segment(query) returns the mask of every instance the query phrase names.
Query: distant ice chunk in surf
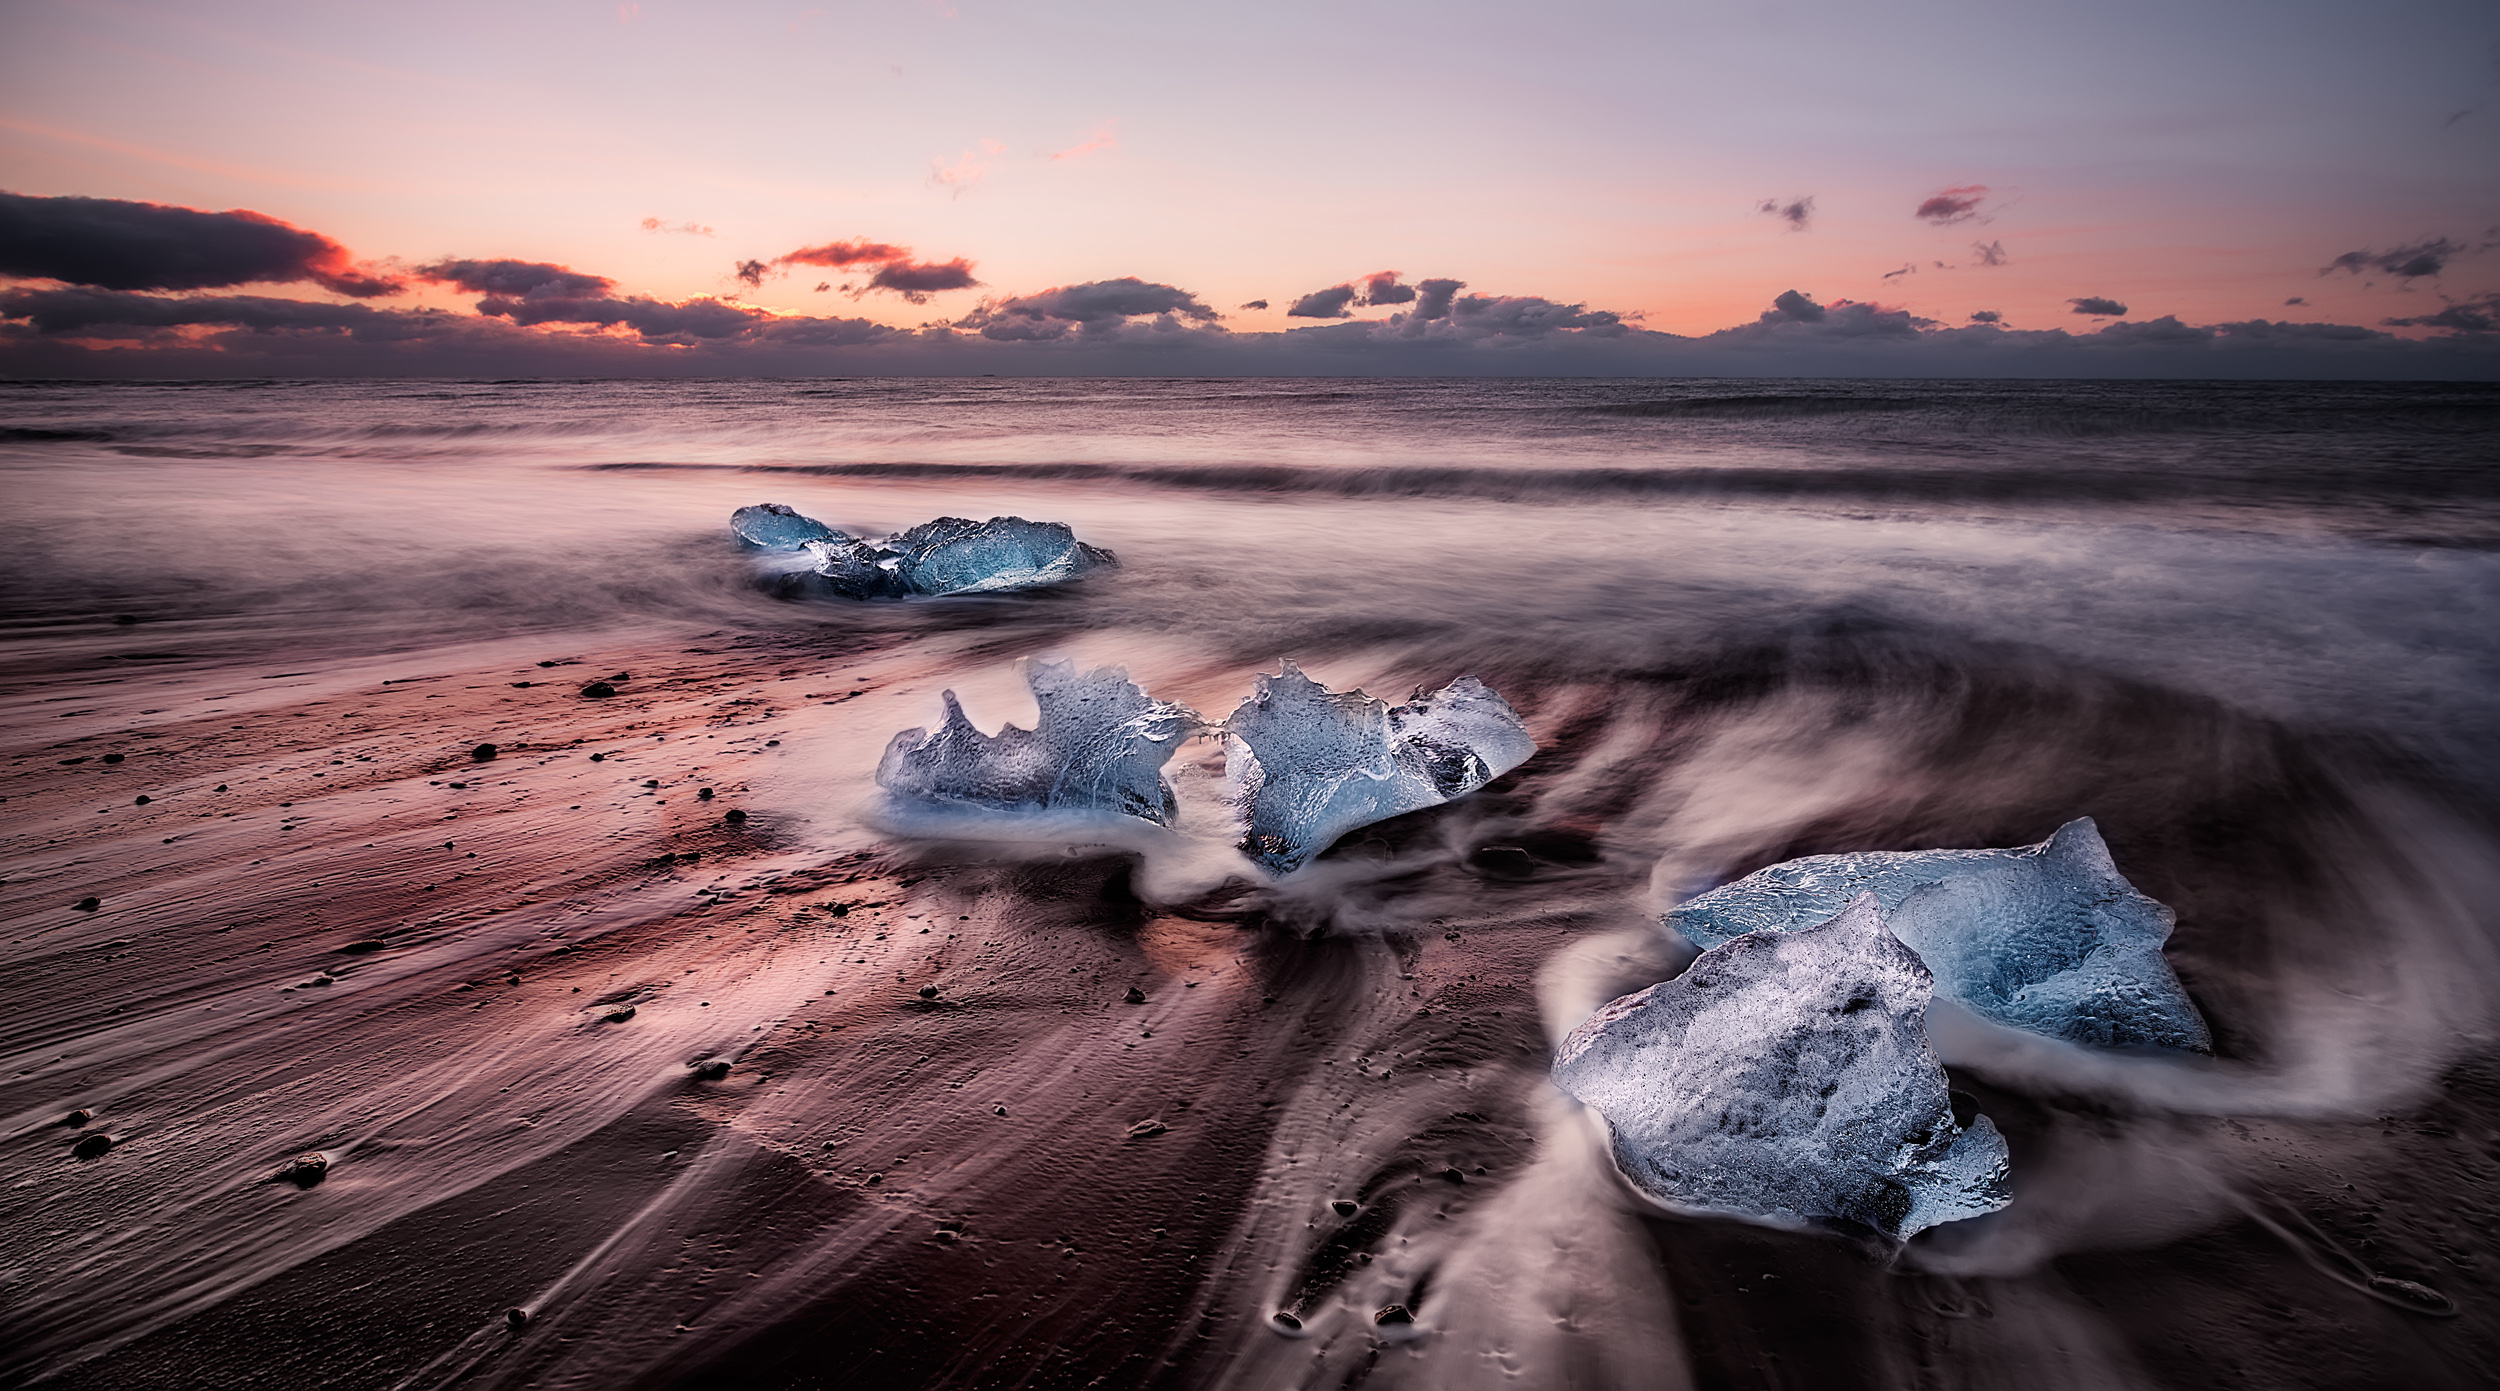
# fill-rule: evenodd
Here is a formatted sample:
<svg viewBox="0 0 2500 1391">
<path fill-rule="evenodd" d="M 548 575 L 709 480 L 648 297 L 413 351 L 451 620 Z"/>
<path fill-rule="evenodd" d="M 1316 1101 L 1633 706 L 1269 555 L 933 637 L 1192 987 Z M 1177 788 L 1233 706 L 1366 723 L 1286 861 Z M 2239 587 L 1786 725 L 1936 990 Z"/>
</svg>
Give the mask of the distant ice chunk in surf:
<svg viewBox="0 0 2500 1391">
<path fill-rule="evenodd" d="M 1663 921 L 1706 949 L 1753 931 L 1783 932 L 1823 921 L 1858 893 L 1872 892 L 1892 933 L 1933 971 L 1941 994 L 1983 1017 L 2013 1027 L 2086 1045 L 2210 1050 L 2210 1031 L 2161 952 L 2176 922 L 2172 910 L 2136 890 L 2119 872 L 2092 819 L 2067 822 L 2047 842 L 2022 848 L 1820 855 L 1782 862 L 1700 895 L 1667 913 Z"/>
<path fill-rule="evenodd" d="M 1178 804 L 1161 771 L 1185 737 L 1203 721 L 1182 705 L 1152 699 L 1116 666 L 1077 675 L 1072 661 L 1030 661 L 1024 671 L 1040 711 L 1032 731 L 1005 724 L 997 736 L 983 735 L 965 716 L 953 690 L 942 693 L 947 718 L 936 730 L 906 729 L 891 741 L 877 769 L 876 782 L 898 800 L 922 805 L 1013 812 L 1109 812 L 1169 827 Z"/>
<path fill-rule="evenodd" d="M 1887 930 L 1871 894 L 1861 894 L 1816 927 L 1746 935 L 1706 951 L 1682 975 L 1606 1004 L 1564 1037 L 1551 1072 L 1558 1086 L 1605 1117 L 1618 1167 L 1636 1187 L 1670 1206 L 1789 1223 L 1844 1217 L 1904 1240 L 1929 1227 L 2006 1207 L 2009 1159 L 2004 1139 L 1984 1115 L 1965 1130 L 1953 1117 L 1946 1073 L 1926 1041 L 1925 1019 L 1934 981 L 1919 959 Z"/>
<path fill-rule="evenodd" d="M 1112 552 L 1079 542 L 1067 524 L 1001 516 L 981 521 L 946 516 L 885 538 L 855 538 L 772 504 L 740 509 L 733 517 L 733 528 L 749 546 L 775 551 L 758 568 L 765 586 L 786 597 L 814 594 L 870 599 L 997 593 L 1054 586 L 1118 564 Z M 822 534 L 800 535 L 805 527 Z"/>
<path fill-rule="evenodd" d="M 730 525 L 733 533 L 742 544 L 750 548 L 771 551 L 799 551 L 810 541 L 844 543 L 853 539 L 845 533 L 801 514 L 785 504 L 767 503 L 741 507 L 732 514 Z"/>
<path fill-rule="evenodd" d="M 1393 708 L 1358 691 L 1330 692 L 1287 661 L 1276 676 L 1258 675 L 1255 692 L 1227 720 L 1227 782 L 1245 854 L 1275 874 L 1291 873 L 1351 829 L 1464 796 L 1526 760 L 1536 748 L 1517 712 L 1474 676 L 1461 677 L 1439 692 Z"/>
</svg>

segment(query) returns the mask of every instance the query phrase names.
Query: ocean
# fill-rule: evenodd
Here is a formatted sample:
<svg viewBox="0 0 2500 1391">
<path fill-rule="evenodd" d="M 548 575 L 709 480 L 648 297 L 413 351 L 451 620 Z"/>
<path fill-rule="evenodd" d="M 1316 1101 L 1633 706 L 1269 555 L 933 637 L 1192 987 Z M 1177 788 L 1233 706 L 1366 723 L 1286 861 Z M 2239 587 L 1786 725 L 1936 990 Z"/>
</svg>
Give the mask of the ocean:
<svg viewBox="0 0 2500 1391">
<path fill-rule="evenodd" d="M 2473 1386 L 2500 1373 L 2500 1059 L 2500 386 L 2355 383 L 882 379 L 873 381 L 0 383 L 1 1097 L 12 1178 L 0 1206 L 0 1381 L 37 1385 L 1404 1386 Z M 1614 1173 L 1601 1128 L 1545 1080 L 1551 1045 L 1593 1008 L 1690 960 L 1656 915 L 1694 892 L 1804 853 L 2029 844 L 2088 814 L 2134 885 L 2178 911 L 2168 956 L 2215 1033 L 2210 1059 L 1938 1036 L 1955 1087 L 2009 1137 L 2013 1205 L 1894 1245 L 1861 1231 L 1780 1229 L 1648 1205 Z M 1393 700 L 1475 674 L 1524 713 L 1539 752 L 1477 795 L 1360 831 L 1286 885 L 1245 880 L 1217 813 L 1221 742 L 1194 740 L 1171 765 L 1183 822 L 1170 836 L 934 829 L 887 815 L 870 777 L 885 743 L 956 692 L 982 728 L 1033 721 L 1017 662 L 1064 655 L 1220 719 L 1281 661 Z M 772 598 L 725 531 L 732 509 L 759 501 L 874 533 L 946 515 L 1065 521 L 1120 566 L 1057 591 L 877 604 Z M 271 1181 L 297 1153 L 325 1156 L 317 1183 Z"/>
</svg>

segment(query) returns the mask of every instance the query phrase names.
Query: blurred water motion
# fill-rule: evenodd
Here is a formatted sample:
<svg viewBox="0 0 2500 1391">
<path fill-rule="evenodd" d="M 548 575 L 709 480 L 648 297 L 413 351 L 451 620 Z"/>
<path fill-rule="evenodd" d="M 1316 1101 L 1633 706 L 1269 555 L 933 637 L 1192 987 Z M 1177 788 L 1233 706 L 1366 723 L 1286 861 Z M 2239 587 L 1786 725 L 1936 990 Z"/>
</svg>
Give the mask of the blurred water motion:
<svg viewBox="0 0 2500 1391">
<path fill-rule="evenodd" d="M 2484 1385 L 2500 1364 L 2492 1307 L 2500 720 L 2500 389 L 2480 386 L 1914 383 L 884 382 L 0 385 L 0 701 L 9 734 L 0 1085 L 18 1188 L 0 1190 L 0 1379 L 116 1388 L 294 1377 L 332 1385 L 2212 1385 Z M 2089 1051 L 1940 1010 L 1931 1029 L 1958 1089 L 2012 1144 L 2014 1205 L 1907 1245 L 1665 1215 L 1624 1189 L 1590 1120 L 1544 1080 L 1549 1045 L 1599 1002 L 1675 973 L 1689 954 L 1654 918 L 1682 897 L 1796 854 L 2026 844 L 2092 815 L 2129 880 L 2180 914 L 2168 955 L 2216 1034 L 2214 1059 Z M 1050 828 L 1020 843 L 878 822 L 870 776 L 883 745 L 955 687 L 982 729 L 1033 722 L 1015 659 L 1122 665 L 1156 697 L 1227 711 L 1278 658 L 1392 701 L 1473 673 L 1524 713 L 1540 751 L 1478 794 L 1362 831 L 1273 888 L 1230 876 L 1213 739 L 1176 756 L 1180 824 L 1113 844 Z M 732 508 L 769 500 L 866 534 L 945 514 L 1063 520 L 1123 567 L 1053 593 L 874 605 L 778 601 L 754 589 L 725 529 Z M 61 1115 L 92 1104 L 112 1151 L 82 1162 Z"/>
</svg>

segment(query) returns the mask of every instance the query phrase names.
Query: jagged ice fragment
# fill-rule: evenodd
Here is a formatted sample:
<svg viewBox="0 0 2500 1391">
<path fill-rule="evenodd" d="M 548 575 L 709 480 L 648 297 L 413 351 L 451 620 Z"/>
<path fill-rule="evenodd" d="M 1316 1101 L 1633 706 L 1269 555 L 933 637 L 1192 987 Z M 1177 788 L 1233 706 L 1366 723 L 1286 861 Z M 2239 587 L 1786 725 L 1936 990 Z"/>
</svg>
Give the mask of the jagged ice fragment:
<svg viewBox="0 0 2500 1391">
<path fill-rule="evenodd" d="M 2119 872 L 2092 819 L 2070 821 L 2042 844 L 2019 848 L 1817 855 L 1777 864 L 1705 893 L 1665 914 L 1665 923 L 1705 948 L 1753 931 L 1786 931 L 1823 921 L 1861 891 L 1873 893 L 1893 934 L 1934 972 L 1939 993 L 1986 1019 L 2044 1035 L 2093 1046 L 2210 1049 L 2208 1028 L 2161 952 L 2176 921 L 2172 910 L 2136 890 Z"/>
<path fill-rule="evenodd" d="M 1152 699 L 1116 666 L 1077 675 L 1072 661 L 1026 663 L 1025 676 L 1040 709 L 1036 727 L 1029 731 L 1008 724 L 995 736 L 983 735 L 965 716 L 953 691 L 943 692 L 946 719 L 936 730 L 906 729 L 891 741 L 875 774 L 878 785 L 898 799 L 919 804 L 1017 812 L 1065 811 L 1108 812 L 1169 826 L 1177 812 L 1176 798 L 1161 771 L 1186 736 L 1202 722 L 1187 707 Z"/>
<path fill-rule="evenodd" d="M 848 542 L 852 539 L 845 533 L 800 514 L 785 504 L 767 503 L 741 507 L 733 513 L 730 524 L 735 537 L 746 547 L 772 551 L 797 551 L 812 541 Z"/>
<path fill-rule="evenodd" d="M 1258 675 L 1256 690 L 1227 720 L 1227 781 L 1245 853 L 1273 873 L 1290 873 L 1351 829 L 1462 797 L 1526 760 L 1536 747 L 1517 712 L 1472 675 L 1394 709 L 1358 691 L 1330 692 L 1285 661 L 1278 676 Z"/>
<path fill-rule="evenodd" d="M 2007 1145 L 1986 1116 L 1963 1128 L 1953 1116 L 1946 1073 L 1927 1043 L 1924 1022 L 1933 979 L 1917 957 L 1888 932 L 1871 895 L 1859 895 L 1828 921 L 1789 932 L 1747 934 L 1705 952 L 1679 977 L 1612 1001 L 1565 1036 L 1551 1072 L 1558 1085 L 1606 1119 L 1618 1167 L 1637 1188 L 1671 1206 L 1791 1223 L 1841 1217 L 1904 1239 L 1925 1228 L 1994 1211 L 2009 1203 Z"/>
<path fill-rule="evenodd" d="M 815 594 L 874 599 L 1004 592 L 1058 585 L 1119 563 L 1112 552 L 1079 542 L 1068 525 L 1003 516 L 981 521 L 946 516 L 888 537 L 856 538 L 803 517 L 775 503 L 739 509 L 732 527 L 745 545 L 774 552 L 758 563 L 762 584 L 786 597 Z"/>
</svg>

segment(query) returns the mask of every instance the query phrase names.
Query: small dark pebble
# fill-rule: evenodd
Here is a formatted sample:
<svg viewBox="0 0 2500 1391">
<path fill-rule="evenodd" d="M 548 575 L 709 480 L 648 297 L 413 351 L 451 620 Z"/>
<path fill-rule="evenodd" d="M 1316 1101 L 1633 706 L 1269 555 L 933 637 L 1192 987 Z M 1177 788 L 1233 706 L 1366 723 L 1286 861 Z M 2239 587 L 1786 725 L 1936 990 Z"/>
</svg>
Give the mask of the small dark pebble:
<svg viewBox="0 0 2500 1391">
<path fill-rule="evenodd" d="M 1148 1003 L 1148 999 L 1142 990 L 1136 987 L 1130 987 L 1124 997 L 1125 1003 L 1136 1004 Z"/>
<path fill-rule="evenodd" d="M 534 683 L 526 681 L 510 683 L 513 689 L 528 689 L 533 687 Z"/>
<path fill-rule="evenodd" d="M 2369 1287 L 2373 1293 L 2410 1311 L 2438 1316 L 2450 1316 L 2456 1313 L 2455 1305 L 2438 1291 L 2416 1282 L 2378 1274 L 2370 1279 Z"/>
<path fill-rule="evenodd" d="M 152 799 L 147 794 L 140 794 L 134 800 L 134 805 L 144 806 L 150 803 Z"/>
<path fill-rule="evenodd" d="M 72 766 L 82 764 L 88 761 L 87 757 L 82 756 L 58 760 L 59 766 Z"/>
<path fill-rule="evenodd" d="M 951 1244 L 958 1240 L 958 1233 L 940 1228 L 934 1234 L 934 1239 L 943 1244 Z"/>
<path fill-rule="evenodd" d="M 551 660 L 542 660 L 536 664 L 542 668 L 552 668 L 558 665 L 558 662 Z"/>
<path fill-rule="evenodd" d="M 636 1007 L 628 1005 L 611 1011 L 603 1016 L 603 1022 L 614 1023 L 621 1023 L 634 1018 L 637 1012 Z"/>
<path fill-rule="evenodd" d="M 103 1134 L 92 1134 L 82 1138 L 73 1147 L 71 1152 L 74 1157 L 83 1160 L 89 1160 L 102 1156 L 114 1146 L 113 1138 Z"/>
<path fill-rule="evenodd" d="M 698 800 L 712 800 L 715 795 L 713 788 L 706 787 L 698 790 L 697 794 Z"/>
<path fill-rule="evenodd" d="M 747 813 L 742 810 L 733 809 L 725 814 L 725 821 L 731 824 L 743 824 L 747 819 Z"/>
<path fill-rule="evenodd" d="M 1414 1321 L 1412 1313 L 1404 1305 L 1392 1304 L 1382 1308 L 1374 1314 L 1375 1325 L 1411 1325 Z"/>
<path fill-rule="evenodd" d="M 643 785 L 649 789 L 657 789 L 661 785 L 659 781 L 655 779 L 645 780 Z"/>
<path fill-rule="evenodd" d="M 918 992 L 919 996 L 924 999 L 935 999 L 939 992 L 937 987 L 933 985 L 927 985 L 920 988 Z"/>
<path fill-rule="evenodd" d="M 368 939 L 349 943 L 340 949 L 343 953 L 359 955 L 368 954 L 384 950 L 387 944 L 380 940 Z"/>
<path fill-rule="evenodd" d="M 301 1187 L 308 1188 L 318 1183 L 326 1174 L 330 1161 L 320 1152 L 307 1152 L 291 1158 L 281 1171 L 280 1177 Z"/>
<path fill-rule="evenodd" d="M 778 747 L 781 741 L 777 739 L 773 739 L 766 742 L 766 747 Z"/>
<path fill-rule="evenodd" d="M 604 753 L 594 753 L 589 756 L 589 760 L 594 762 L 605 761 L 607 755 Z"/>
<path fill-rule="evenodd" d="M 1351 1217 L 1358 1209 L 1357 1203 L 1351 1200 L 1340 1199 L 1332 1201 L 1331 1207 L 1339 1217 Z"/>
<path fill-rule="evenodd" d="M 1126 1132 L 1130 1138 L 1145 1138 L 1166 1134 L 1169 1128 L 1158 1120 L 1148 1119 L 1133 1124 Z"/>
<path fill-rule="evenodd" d="M 125 761 L 125 755 L 118 753 L 109 753 L 102 756 L 100 761 L 108 765 L 117 764 Z"/>
<path fill-rule="evenodd" d="M 82 1128 L 94 1119 L 94 1111 L 84 1108 L 72 1110 L 64 1119 L 62 1124 L 70 1128 Z"/>
<path fill-rule="evenodd" d="M 217 792 L 223 792 L 228 790 L 227 784 L 218 784 L 213 790 Z"/>
<path fill-rule="evenodd" d="M 836 902 L 825 905 L 827 910 L 834 916 L 847 916 L 850 910 L 846 903 Z"/>
<path fill-rule="evenodd" d="M 465 790 L 468 785 L 466 782 L 454 781 L 447 784 L 448 787 L 457 790 Z"/>
<path fill-rule="evenodd" d="M 617 694 L 616 687 L 605 681 L 593 681 L 583 686 L 578 693 L 584 698 L 599 699 L 610 698 Z"/>
<path fill-rule="evenodd" d="M 526 1326 L 530 1320 L 531 1314 L 525 1309 L 517 1306 L 508 1309 L 505 1314 L 505 1320 L 511 1329 L 518 1330 Z"/>
<path fill-rule="evenodd" d="M 1441 1177 L 1452 1183 L 1464 1183 L 1467 1179 L 1462 1171 L 1453 1167 L 1441 1171 Z"/>
<path fill-rule="evenodd" d="M 704 1080 L 719 1080 L 725 1077 L 730 1070 L 730 1065 L 727 1061 L 711 1060 L 691 1065 L 696 1076 Z"/>
<path fill-rule="evenodd" d="M 1277 1310 L 1271 1316 L 1273 1321 L 1279 1326 L 1289 1330 L 1300 1330 L 1303 1326 L 1302 1321 L 1292 1313 L 1282 1310 Z"/>
<path fill-rule="evenodd" d="M 497 757 L 498 749 L 494 743 L 481 743 L 473 748 L 470 752 L 472 759 L 479 762 L 490 761 Z"/>
<path fill-rule="evenodd" d="M 100 909 L 100 898 L 89 896 L 78 901 L 72 906 L 79 911 L 87 911 L 91 912 Z"/>
<path fill-rule="evenodd" d="M 1488 845 L 1476 849 L 1469 857 L 1469 863 L 1478 873 L 1497 878 L 1522 879 L 1532 876 L 1535 871 L 1535 861 L 1524 848 L 1505 845 Z"/>
</svg>

